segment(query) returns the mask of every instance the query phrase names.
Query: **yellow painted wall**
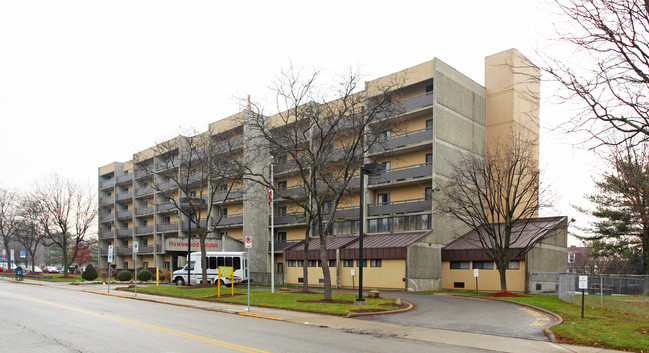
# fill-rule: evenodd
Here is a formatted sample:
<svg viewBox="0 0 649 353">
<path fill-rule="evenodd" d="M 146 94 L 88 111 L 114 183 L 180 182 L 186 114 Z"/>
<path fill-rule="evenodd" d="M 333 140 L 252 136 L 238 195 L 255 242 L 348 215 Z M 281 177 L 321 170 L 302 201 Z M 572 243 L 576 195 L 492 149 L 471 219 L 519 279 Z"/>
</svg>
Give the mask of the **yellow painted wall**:
<svg viewBox="0 0 649 353">
<path fill-rule="evenodd" d="M 367 267 L 363 267 L 363 280 L 364 288 L 370 289 L 377 288 L 403 289 L 405 286 L 403 279 L 406 275 L 406 259 L 398 259 L 382 260 L 382 261 L 382 267 L 370 267 L 370 260 L 367 260 Z M 341 286 L 351 289 L 354 285 L 358 289 L 358 283 L 359 269 L 357 266 L 351 267 L 344 267 L 341 259 L 340 269 L 341 267 Z M 354 269 L 355 275 L 352 283 L 351 269 Z M 357 261 L 354 259 L 354 265 L 357 265 Z"/>
<path fill-rule="evenodd" d="M 405 186 L 381 189 L 376 189 L 376 195 L 390 192 L 390 202 L 398 201 L 423 198 L 425 197 L 425 188 L 421 186 L 417 185 L 405 185 Z M 376 197 L 374 201 L 376 203 Z"/>
<path fill-rule="evenodd" d="M 391 169 L 409 166 L 418 165 L 426 162 L 426 154 L 432 152 L 429 150 L 421 150 L 404 154 L 381 158 L 377 161 L 384 163 L 389 161 L 391 164 Z"/>
<path fill-rule="evenodd" d="M 305 231 L 305 227 L 294 227 L 286 228 L 276 227 L 276 232 L 286 232 L 286 237 L 287 241 L 299 240 L 303 240 L 304 238 Z"/>
<path fill-rule="evenodd" d="M 303 284 L 297 279 L 303 277 L 303 268 L 298 266 L 292 267 L 288 267 L 288 261 L 285 265 L 286 276 L 286 280 L 287 284 L 298 285 Z M 323 278 L 322 269 L 321 267 L 308 267 L 308 281 L 309 285 L 321 286 L 323 285 L 319 283 L 319 279 Z M 336 268 L 330 268 L 330 274 L 331 282 L 335 287 L 336 281 L 337 272 Z"/>
<path fill-rule="evenodd" d="M 243 238 L 243 229 L 241 228 L 229 228 L 222 230 L 227 232 L 229 237 L 242 240 Z"/>
<path fill-rule="evenodd" d="M 442 264 L 442 289 L 449 290 L 457 290 L 454 287 L 454 282 L 465 282 L 465 290 L 476 290 L 474 272 L 471 265 L 471 269 L 450 269 L 450 262 L 445 260 Z M 494 265 L 494 270 L 479 270 L 478 289 L 488 291 L 500 291 L 500 279 L 499 274 Z M 520 261 L 520 269 L 516 270 L 507 270 L 507 289 L 511 292 L 525 292 L 525 261 Z"/>
</svg>

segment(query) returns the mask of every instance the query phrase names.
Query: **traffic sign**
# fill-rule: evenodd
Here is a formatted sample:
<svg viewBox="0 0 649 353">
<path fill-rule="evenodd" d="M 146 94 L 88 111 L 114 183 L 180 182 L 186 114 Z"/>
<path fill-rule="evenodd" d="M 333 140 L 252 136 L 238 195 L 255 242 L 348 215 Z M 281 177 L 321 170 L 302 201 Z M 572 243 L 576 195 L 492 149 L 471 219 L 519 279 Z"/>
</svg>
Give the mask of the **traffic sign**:
<svg viewBox="0 0 649 353">
<path fill-rule="evenodd" d="M 108 262 L 111 263 L 112 263 L 113 259 L 113 247 L 114 246 L 110 245 L 108 247 Z"/>
<path fill-rule="evenodd" d="M 134 241 L 133 244 L 133 251 L 134 253 L 138 253 L 139 247 L 139 243 L 138 241 Z"/>
<path fill-rule="evenodd" d="M 20 251 L 20 258 L 25 258 L 26 256 L 26 251 Z"/>
<path fill-rule="evenodd" d="M 475 278 L 479 277 L 479 269 L 474 269 L 474 277 L 477 277 Z"/>
<path fill-rule="evenodd" d="M 588 289 L 588 276 L 581 276 L 580 274 L 579 279 L 579 289 Z"/>
<path fill-rule="evenodd" d="M 248 248 L 252 248 L 252 237 L 250 236 L 245 236 L 244 239 L 245 247 Z"/>
</svg>

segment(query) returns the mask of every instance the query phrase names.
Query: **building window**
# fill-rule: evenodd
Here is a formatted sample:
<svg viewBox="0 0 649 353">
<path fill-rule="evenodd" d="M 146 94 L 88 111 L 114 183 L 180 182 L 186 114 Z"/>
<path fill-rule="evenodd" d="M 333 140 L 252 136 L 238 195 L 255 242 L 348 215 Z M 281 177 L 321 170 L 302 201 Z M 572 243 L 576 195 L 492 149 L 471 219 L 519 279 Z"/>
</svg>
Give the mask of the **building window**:
<svg viewBox="0 0 649 353">
<path fill-rule="evenodd" d="M 383 193 L 377 195 L 377 203 L 380 205 L 386 205 L 390 203 L 390 193 Z"/>
<path fill-rule="evenodd" d="M 573 252 L 568 252 L 568 263 L 571 264 L 575 262 L 575 253 Z"/>
<path fill-rule="evenodd" d="M 286 232 L 284 231 L 280 232 L 277 232 L 276 237 L 276 241 L 281 243 L 286 242 Z"/>
<path fill-rule="evenodd" d="M 189 196 L 192 198 L 195 198 L 196 196 L 196 191 L 191 191 Z"/>
<path fill-rule="evenodd" d="M 382 259 L 374 259 L 370 260 L 370 266 L 373 267 L 382 267 Z"/>
<path fill-rule="evenodd" d="M 337 265 L 337 263 L 335 259 L 331 260 L 330 258 L 329 263 L 329 267 L 336 267 Z"/>
<path fill-rule="evenodd" d="M 127 193 L 129 190 L 129 188 L 127 187 L 124 188 L 124 193 Z"/>
<path fill-rule="evenodd" d="M 367 261 L 365 258 L 362 263 L 362 267 L 367 267 Z M 360 264 L 360 260 L 357 260 L 357 266 L 360 267 L 361 263 Z"/>
<path fill-rule="evenodd" d="M 330 212 L 332 208 L 332 202 L 330 201 L 323 201 L 322 208 L 323 212 L 326 213 Z"/>
<path fill-rule="evenodd" d="M 316 267 L 317 265 L 317 261 L 315 260 L 308 260 L 308 267 Z"/>
<path fill-rule="evenodd" d="M 277 208 L 277 215 L 280 216 L 285 216 L 287 214 L 287 210 L 286 206 L 281 206 Z"/>
<path fill-rule="evenodd" d="M 433 119 L 427 119 L 425 125 L 426 123 L 426 129 L 429 130 L 433 128 Z"/>
<path fill-rule="evenodd" d="M 124 265 L 124 269 L 128 269 L 129 263 L 128 262 L 124 262 L 123 267 Z"/>
<path fill-rule="evenodd" d="M 492 261 L 473 261 L 473 269 L 481 269 L 490 270 L 494 269 L 494 262 Z"/>
<path fill-rule="evenodd" d="M 228 189 L 228 185 L 222 184 L 224 185 L 220 185 L 218 189 L 221 192 L 226 192 Z"/>
<path fill-rule="evenodd" d="M 168 224 L 172 223 L 170 221 L 170 216 L 165 216 L 163 220 L 163 224 Z"/>
<path fill-rule="evenodd" d="M 296 261 L 294 260 L 288 260 L 288 267 L 295 267 L 296 265 Z"/>
<path fill-rule="evenodd" d="M 427 93 L 433 92 L 433 86 L 434 88 L 433 84 L 429 84 L 431 85 L 427 85 L 425 88 L 426 90 L 426 94 Z"/>
<path fill-rule="evenodd" d="M 123 222 L 122 225 L 122 226 L 124 229 L 128 229 L 128 224 L 127 222 Z"/>
<path fill-rule="evenodd" d="M 142 267 L 143 269 L 147 269 L 149 266 L 148 267 L 148 262 L 143 262 Z"/>
<path fill-rule="evenodd" d="M 425 199 L 427 200 L 431 200 L 432 198 L 432 187 L 426 187 L 425 190 Z"/>
<path fill-rule="evenodd" d="M 219 236 L 222 237 L 224 237 L 228 235 L 228 232 L 226 231 L 221 231 L 223 232 L 219 232 Z"/>
<path fill-rule="evenodd" d="M 281 273 L 280 274 L 284 272 L 283 269 L 283 264 L 282 262 L 278 262 L 277 265 L 277 273 Z"/>
<path fill-rule="evenodd" d="M 111 197 L 112 196 L 112 192 L 107 192 L 107 197 Z"/>
<path fill-rule="evenodd" d="M 304 265 L 304 264 L 303 260 L 297 260 L 297 266 L 299 267 L 303 267 Z"/>
<path fill-rule="evenodd" d="M 124 175 L 128 175 L 129 174 L 129 170 L 125 170 L 124 173 Z"/>
<path fill-rule="evenodd" d="M 425 163 L 428 165 L 432 164 L 433 160 L 432 157 L 432 153 L 428 153 L 427 155 L 426 153 L 425 159 Z"/>
<path fill-rule="evenodd" d="M 354 261 L 352 260 L 343 260 L 343 266 L 346 267 L 354 267 Z"/>
<path fill-rule="evenodd" d="M 149 226 L 148 225 L 148 220 L 143 220 L 142 222 L 142 226 L 145 227 Z"/>
<path fill-rule="evenodd" d="M 384 171 L 389 171 L 391 168 L 391 161 L 385 161 L 387 162 L 383 162 L 384 166 L 385 166 Z"/>
<path fill-rule="evenodd" d="M 287 181 L 278 181 L 277 185 L 277 189 L 280 190 L 286 190 L 287 188 Z"/>
<path fill-rule="evenodd" d="M 126 211 L 129 209 L 129 205 L 127 204 L 123 206 L 123 210 Z"/>
<path fill-rule="evenodd" d="M 519 270 L 520 268 L 520 261 L 509 261 L 507 267 L 508 270 Z"/>
<path fill-rule="evenodd" d="M 170 269 L 170 263 L 169 261 L 165 261 L 164 264 L 164 268 L 169 269 Z"/>
<path fill-rule="evenodd" d="M 450 269 L 470 269 L 470 262 L 466 261 L 451 261 L 450 264 Z"/>
<path fill-rule="evenodd" d="M 148 238 L 147 240 L 146 238 L 142 240 L 142 245 L 143 247 L 147 247 L 148 245 Z M 146 265 L 145 267 L 147 267 Z"/>
<path fill-rule="evenodd" d="M 465 288 L 465 283 L 463 282 L 454 282 L 454 288 Z"/>
<path fill-rule="evenodd" d="M 387 139 L 391 137 L 391 130 L 385 130 L 380 133 L 380 137 L 384 139 Z"/>
<path fill-rule="evenodd" d="M 224 207 L 225 208 L 221 208 L 221 213 L 222 217 L 227 218 L 228 214 L 228 209 Z"/>
</svg>

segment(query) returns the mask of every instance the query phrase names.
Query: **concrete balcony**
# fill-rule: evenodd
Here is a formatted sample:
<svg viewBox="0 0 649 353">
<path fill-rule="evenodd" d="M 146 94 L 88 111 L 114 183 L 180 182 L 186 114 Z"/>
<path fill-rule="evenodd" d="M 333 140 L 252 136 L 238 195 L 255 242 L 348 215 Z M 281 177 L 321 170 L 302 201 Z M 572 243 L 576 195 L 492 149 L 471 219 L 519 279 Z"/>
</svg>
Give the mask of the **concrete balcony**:
<svg viewBox="0 0 649 353">
<path fill-rule="evenodd" d="M 152 226 L 144 226 L 142 227 L 136 227 L 135 230 L 136 235 L 147 234 L 153 233 L 153 229 L 154 230 Z"/>
<path fill-rule="evenodd" d="M 297 166 L 296 162 L 291 160 L 284 163 L 282 163 L 274 164 L 273 168 L 275 174 L 280 174 L 297 168 Z"/>
<path fill-rule="evenodd" d="M 294 212 L 296 213 L 292 213 L 281 215 L 275 215 L 274 217 L 274 221 L 275 225 L 299 224 L 301 224 L 305 223 L 305 221 L 303 213 L 299 212 Z"/>
<path fill-rule="evenodd" d="M 102 189 L 112 187 L 115 185 L 115 180 L 114 178 L 110 178 L 112 179 L 102 180 L 100 182 L 100 188 Z"/>
<path fill-rule="evenodd" d="M 122 175 L 115 178 L 116 182 L 118 185 L 122 185 L 131 183 L 133 180 L 133 174 L 124 174 L 126 175 Z"/>
<path fill-rule="evenodd" d="M 422 143 L 428 141 L 432 142 L 433 134 L 432 128 L 425 128 L 423 129 L 416 130 L 394 135 L 389 138 L 387 138 L 377 141 L 370 150 L 370 153 L 379 153 L 394 149 Z"/>
<path fill-rule="evenodd" d="M 107 255 L 108 253 L 108 249 L 106 248 L 100 248 L 100 254 L 103 255 Z"/>
<path fill-rule="evenodd" d="M 154 190 L 153 188 L 149 186 L 150 187 L 144 187 L 136 190 L 135 192 L 135 196 L 137 197 L 147 195 L 153 194 Z"/>
<path fill-rule="evenodd" d="M 368 204 L 368 216 L 374 216 L 394 214 L 409 213 L 432 211 L 432 200 L 428 199 L 413 199 L 409 200 L 395 201 L 394 202 L 379 204 Z"/>
<path fill-rule="evenodd" d="M 277 190 L 277 196 L 288 197 L 294 197 L 294 198 L 301 195 L 304 196 L 305 194 L 305 187 L 302 185 L 296 185 L 294 186 L 288 187 L 282 190 Z"/>
<path fill-rule="evenodd" d="M 360 208 L 357 206 L 353 206 L 349 207 L 338 207 L 335 213 L 334 219 L 347 219 L 352 218 L 357 219 L 360 215 Z"/>
<path fill-rule="evenodd" d="M 174 222 L 170 223 L 161 223 L 157 224 L 157 231 L 160 232 L 166 232 L 173 231 L 177 232 L 178 230 L 178 222 Z"/>
<path fill-rule="evenodd" d="M 132 248 L 128 247 L 117 247 L 116 250 L 116 254 L 119 255 L 132 255 Z"/>
<path fill-rule="evenodd" d="M 243 188 L 232 189 L 229 193 L 226 191 L 220 191 L 215 193 L 213 199 L 214 202 L 223 202 L 226 198 L 227 195 L 227 200 L 239 200 L 243 198 Z M 205 195 L 204 199 L 207 204 L 209 198 Z"/>
<path fill-rule="evenodd" d="M 131 237 L 132 235 L 132 229 L 130 228 L 126 228 L 128 229 L 118 229 L 117 232 L 117 236 L 120 237 Z"/>
<path fill-rule="evenodd" d="M 112 231 L 100 231 L 99 234 L 99 239 L 112 239 L 114 236 L 114 232 Z"/>
<path fill-rule="evenodd" d="M 129 192 L 124 193 L 120 194 L 117 195 L 117 201 L 129 201 L 132 199 L 133 193 L 129 191 Z"/>
<path fill-rule="evenodd" d="M 106 213 L 100 212 L 99 215 L 99 221 L 102 222 L 106 222 L 113 221 L 115 217 L 116 216 L 112 213 Z"/>
<path fill-rule="evenodd" d="M 158 204 L 157 208 L 158 212 L 169 211 L 176 211 L 177 209 L 175 205 L 173 203 L 169 202 L 168 203 Z"/>
<path fill-rule="evenodd" d="M 422 163 L 424 164 L 419 164 L 396 168 L 384 171 L 381 174 L 369 177 L 369 185 L 376 185 L 384 183 L 409 179 L 428 177 L 432 177 L 432 163 Z"/>
<path fill-rule="evenodd" d="M 152 206 L 149 206 L 145 207 L 141 207 L 135 208 L 135 214 L 136 216 L 145 215 L 153 213 L 154 209 L 154 207 Z"/>
<path fill-rule="evenodd" d="M 115 202 L 115 198 L 112 196 L 108 197 L 104 197 L 100 198 L 100 205 L 104 205 L 111 204 Z"/>
<path fill-rule="evenodd" d="M 177 187 L 178 186 L 176 182 L 172 180 L 171 180 L 159 184 L 159 189 L 162 190 L 166 190 Z"/>
<path fill-rule="evenodd" d="M 219 226 L 227 226 L 238 225 L 243 224 L 243 213 L 238 213 L 240 214 L 232 214 L 225 216 L 222 217 L 218 225 Z M 212 224 L 217 224 L 215 223 L 219 220 L 218 219 L 217 217 L 212 217 Z"/>
<path fill-rule="evenodd" d="M 152 254 L 153 252 L 154 247 L 152 246 L 143 246 L 138 248 L 139 251 L 138 254 Z"/>
<path fill-rule="evenodd" d="M 206 228 L 207 226 L 207 219 L 204 218 L 199 221 L 200 228 Z M 187 221 L 182 221 L 181 224 L 181 230 L 186 231 L 188 227 L 188 225 Z M 195 221 L 191 223 L 191 228 L 194 229 L 195 229 L 196 225 Z"/>
<path fill-rule="evenodd" d="M 132 218 L 133 213 L 132 210 L 128 210 L 124 211 L 121 211 L 117 212 L 117 219 L 128 219 Z"/>
<path fill-rule="evenodd" d="M 434 103 L 434 97 L 433 92 L 426 92 L 426 93 L 407 98 L 400 100 L 399 102 L 402 106 L 406 112 L 430 106 Z"/>
</svg>

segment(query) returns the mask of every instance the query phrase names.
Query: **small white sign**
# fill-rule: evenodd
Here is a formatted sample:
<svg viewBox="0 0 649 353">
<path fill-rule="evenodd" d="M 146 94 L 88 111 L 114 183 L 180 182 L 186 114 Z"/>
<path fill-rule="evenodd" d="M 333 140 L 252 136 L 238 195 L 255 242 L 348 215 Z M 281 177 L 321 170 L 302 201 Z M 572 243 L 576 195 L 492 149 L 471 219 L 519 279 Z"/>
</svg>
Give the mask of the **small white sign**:
<svg viewBox="0 0 649 353">
<path fill-rule="evenodd" d="M 475 278 L 479 277 L 479 269 L 474 269 L 474 277 L 477 277 Z"/>
<path fill-rule="evenodd" d="M 351 269 L 351 276 L 354 277 L 355 275 L 355 270 L 353 269 Z"/>
<path fill-rule="evenodd" d="M 247 248 L 252 248 L 252 237 L 250 236 L 245 236 L 244 241 L 246 249 Z"/>
<path fill-rule="evenodd" d="M 113 259 L 113 247 L 114 246 L 110 245 L 108 247 L 108 262 L 111 263 L 112 263 Z"/>
<path fill-rule="evenodd" d="M 579 276 L 579 289 L 588 289 L 588 276 Z"/>
<path fill-rule="evenodd" d="M 138 253 L 139 247 L 139 243 L 138 241 L 134 241 L 133 244 L 133 251 L 134 253 Z"/>
</svg>

